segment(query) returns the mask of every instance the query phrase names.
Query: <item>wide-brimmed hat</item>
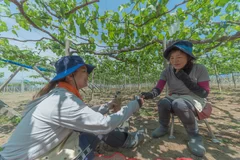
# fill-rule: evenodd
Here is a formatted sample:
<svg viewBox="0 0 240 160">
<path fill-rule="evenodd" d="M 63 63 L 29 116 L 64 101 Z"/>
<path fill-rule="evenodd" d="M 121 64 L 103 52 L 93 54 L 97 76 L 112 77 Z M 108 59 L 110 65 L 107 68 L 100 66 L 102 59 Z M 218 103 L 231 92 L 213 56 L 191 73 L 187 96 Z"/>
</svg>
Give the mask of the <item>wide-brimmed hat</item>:
<svg viewBox="0 0 240 160">
<path fill-rule="evenodd" d="M 188 55 L 194 59 L 195 59 L 197 58 L 193 55 L 192 50 L 193 44 L 191 42 L 184 40 L 180 40 L 182 41 L 178 41 L 174 43 L 170 46 L 164 51 L 164 57 L 167 59 L 169 59 L 169 54 L 173 48 L 177 48 Z"/>
<path fill-rule="evenodd" d="M 85 63 L 81 57 L 76 55 L 71 55 L 73 56 L 65 56 L 59 59 L 55 64 L 56 71 L 57 75 L 50 81 L 52 82 L 61 79 L 67 76 L 75 71 L 79 68 L 86 65 L 88 74 L 90 74 L 95 67 L 95 66 L 88 64 Z"/>
</svg>

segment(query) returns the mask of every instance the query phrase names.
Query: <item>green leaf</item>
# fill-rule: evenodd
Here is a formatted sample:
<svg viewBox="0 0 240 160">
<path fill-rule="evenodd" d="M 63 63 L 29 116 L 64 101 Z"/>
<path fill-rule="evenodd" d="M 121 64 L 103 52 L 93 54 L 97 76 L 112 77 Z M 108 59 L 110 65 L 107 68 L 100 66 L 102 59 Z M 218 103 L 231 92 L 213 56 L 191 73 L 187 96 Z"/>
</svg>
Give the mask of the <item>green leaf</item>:
<svg viewBox="0 0 240 160">
<path fill-rule="evenodd" d="M 9 8 L 6 6 L 2 4 L 0 4 L 0 13 L 3 12 L 7 13 L 5 14 L 8 15 L 11 13 Z"/>
<path fill-rule="evenodd" d="M 18 36 L 17 32 L 14 30 L 12 30 L 12 33 L 16 35 L 17 36 Z"/>
<path fill-rule="evenodd" d="M 234 3 L 229 3 L 225 10 L 227 12 L 225 13 L 230 13 L 235 10 L 237 9 L 237 5 L 233 4 Z"/>
<path fill-rule="evenodd" d="M 3 32 L 8 31 L 8 27 L 7 27 L 6 23 L 0 20 L 0 32 Z"/>
<path fill-rule="evenodd" d="M 8 39 L 0 39 L 0 46 L 8 46 L 9 44 L 9 43 Z"/>
<path fill-rule="evenodd" d="M 218 6 L 224 7 L 229 1 L 230 0 L 214 0 L 214 3 Z"/>
<path fill-rule="evenodd" d="M 155 12 L 156 11 L 156 7 L 153 5 L 149 5 L 148 7 L 151 11 Z"/>
<path fill-rule="evenodd" d="M 118 13 L 115 12 L 113 15 L 113 20 L 117 22 L 121 21 L 120 20 L 119 18 L 120 18 Z"/>
<path fill-rule="evenodd" d="M 235 30 L 240 31 L 240 26 L 235 26 L 235 28 L 234 26 Z"/>
<path fill-rule="evenodd" d="M 94 38 L 90 37 L 89 40 L 90 43 L 94 43 L 95 39 L 94 41 Z"/>
<path fill-rule="evenodd" d="M 8 4 L 6 5 L 10 6 L 10 0 L 4 0 L 5 4 Z"/>
<path fill-rule="evenodd" d="M 106 42 L 107 41 L 107 37 L 104 32 L 103 34 L 102 32 L 101 36 L 101 40 L 102 38 L 103 42 Z"/>
<path fill-rule="evenodd" d="M 108 34 L 110 39 L 114 39 L 114 32 L 109 32 Z"/>
<path fill-rule="evenodd" d="M 214 11 L 215 17 L 217 14 L 218 16 L 221 11 L 221 8 L 216 8 Z"/>
<path fill-rule="evenodd" d="M 80 29 L 81 35 L 85 35 L 89 33 L 88 32 L 85 27 L 83 23 L 80 24 Z"/>
<path fill-rule="evenodd" d="M 97 3 L 94 3 L 93 5 L 98 12 L 99 7 Z"/>
<path fill-rule="evenodd" d="M 72 30 L 75 35 L 76 33 L 76 28 L 74 24 L 75 23 L 70 23 L 70 30 Z M 62 29 L 63 32 L 62 33 L 65 31 Z M 62 26 L 62 28 L 63 28 L 63 27 Z"/>
</svg>

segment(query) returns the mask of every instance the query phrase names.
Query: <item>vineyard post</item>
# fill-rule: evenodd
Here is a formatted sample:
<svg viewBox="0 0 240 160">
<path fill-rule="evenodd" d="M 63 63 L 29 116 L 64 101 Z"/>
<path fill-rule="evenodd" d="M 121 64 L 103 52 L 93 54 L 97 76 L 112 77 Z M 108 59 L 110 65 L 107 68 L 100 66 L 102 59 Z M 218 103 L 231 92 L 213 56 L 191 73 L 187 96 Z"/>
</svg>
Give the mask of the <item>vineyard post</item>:
<svg viewBox="0 0 240 160">
<path fill-rule="evenodd" d="M 22 67 L 18 67 L 16 71 L 12 74 L 10 76 L 8 80 L 0 87 L 0 91 L 10 82 L 15 75 L 19 72 Z"/>
</svg>

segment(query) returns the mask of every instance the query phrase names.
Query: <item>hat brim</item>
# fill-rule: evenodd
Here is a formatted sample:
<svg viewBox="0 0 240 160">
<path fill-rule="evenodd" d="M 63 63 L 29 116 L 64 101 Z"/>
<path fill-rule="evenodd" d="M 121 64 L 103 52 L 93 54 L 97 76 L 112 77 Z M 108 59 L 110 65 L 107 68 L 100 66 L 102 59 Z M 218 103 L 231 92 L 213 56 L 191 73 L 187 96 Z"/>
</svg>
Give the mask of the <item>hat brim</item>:
<svg viewBox="0 0 240 160">
<path fill-rule="evenodd" d="M 168 48 L 164 51 L 164 58 L 168 60 L 169 60 L 169 55 L 170 51 L 174 48 L 177 48 L 191 57 L 195 60 L 197 58 L 191 53 L 190 53 L 183 48 L 179 46 L 175 45 L 172 46 Z"/>
<path fill-rule="evenodd" d="M 90 74 L 96 66 L 95 66 L 88 64 L 84 64 L 86 65 L 88 74 Z"/>
<path fill-rule="evenodd" d="M 79 68 L 83 66 L 86 66 L 87 67 L 87 71 L 89 75 L 93 70 L 95 67 L 95 66 L 88 64 L 79 64 L 75 66 L 71 68 L 70 68 L 67 70 L 56 75 L 51 81 L 51 82 L 59 80 L 67 76 L 75 71 Z"/>
</svg>

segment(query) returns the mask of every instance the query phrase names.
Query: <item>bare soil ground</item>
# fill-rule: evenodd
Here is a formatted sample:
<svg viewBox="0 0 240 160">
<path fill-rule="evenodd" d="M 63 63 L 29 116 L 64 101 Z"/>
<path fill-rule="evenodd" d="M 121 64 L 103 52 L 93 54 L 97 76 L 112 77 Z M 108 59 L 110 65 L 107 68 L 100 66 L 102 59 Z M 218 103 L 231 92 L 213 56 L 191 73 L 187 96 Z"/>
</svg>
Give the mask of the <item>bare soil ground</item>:
<svg viewBox="0 0 240 160">
<path fill-rule="evenodd" d="M 200 134 L 204 137 L 204 142 L 207 152 L 204 158 L 196 157 L 190 153 L 186 145 L 187 141 L 187 136 L 185 130 L 179 120 L 175 120 L 175 127 L 174 131 L 175 139 L 168 139 L 168 135 L 158 139 L 151 139 L 151 133 L 158 125 L 158 119 L 156 103 L 162 96 L 155 99 L 146 101 L 142 109 L 132 117 L 130 119 L 131 132 L 140 129 L 144 129 L 146 133 L 146 137 L 143 143 L 134 149 L 124 149 L 118 148 L 118 149 L 107 146 L 101 152 L 106 155 L 110 155 L 114 152 L 120 152 L 129 157 L 134 157 L 140 159 L 144 159 L 168 158 L 187 157 L 196 160 L 204 159 L 209 160 L 240 160 L 240 89 L 229 90 L 229 89 L 220 93 L 216 90 L 213 90 L 209 96 L 209 100 L 213 105 L 213 112 L 208 121 L 217 138 L 222 143 L 216 144 L 212 142 L 206 126 L 203 122 L 199 121 Z M 34 93 L 27 92 L 25 93 L 0 93 L 0 99 L 9 106 L 13 108 L 20 113 L 27 102 L 30 101 Z M 4 118 L 0 118 L 0 146 L 5 143 L 13 130 L 15 126 L 10 122 L 4 121 Z M 98 104 L 106 102 L 112 98 L 114 94 L 109 92 L 104 94 L 96 94 L 93 100 L 89 101 L 89 98 L 86 97 L 86 102 L 92 104 Z M 123 96 L 123 104 L 125 104 L 131 100 L 131 97 L 138 92 L 124 91 Z"/>
</svg>

